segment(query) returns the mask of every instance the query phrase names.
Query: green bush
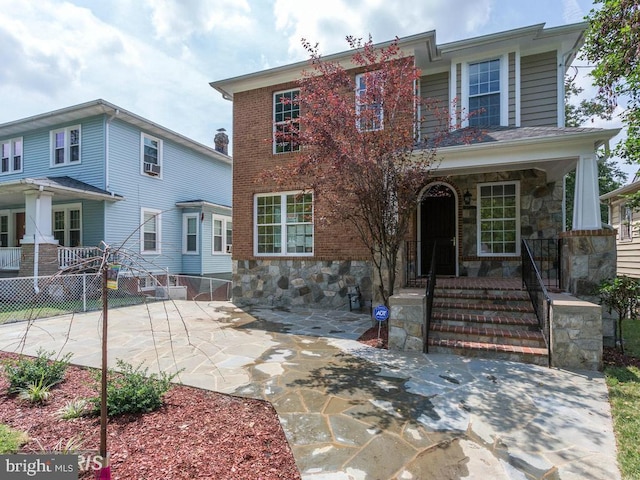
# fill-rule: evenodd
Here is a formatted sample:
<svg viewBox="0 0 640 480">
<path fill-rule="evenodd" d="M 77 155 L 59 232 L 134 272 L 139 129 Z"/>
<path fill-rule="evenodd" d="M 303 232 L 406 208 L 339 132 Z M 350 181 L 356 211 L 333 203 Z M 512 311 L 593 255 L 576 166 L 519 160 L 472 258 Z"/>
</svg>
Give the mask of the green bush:
<svg viewBox="0 0 640 480">
<path fill-rule="evenodd" d="M 62 382 L 72 354 L 68 353 L 60 359 L 56 360 L 51 360 L 55 352 L 46 352 L 42 349 L 39 349 L 36 357 L 21 357 L 16 360 L 10 360 L 5 363 L 5 371 L 9 384 L 9 393 L 17 393 L 29 388 L 32 385 L 46 385 L 50 388 L 58 383 Z"/>
<path fill-rule="evenodd" d="M 157 409 L 162 405 L 163 397 L 171 387 L 171 382 L 179 373 L 169 375 L 163 372 L 160 376 L 156 374 L 148 375 L 148 368 L 142 369 L 141 364 L 135 367 L 119 359 L 117 363 L 120 373 L 109 369 L 107 380 L 107 416 L 115 416 L 127 413 L 138 413 L 149 412 Z M 101 403 L 100 396 L 91 399 L 95 412 L 100 414 Z"/>
<path fill-rule="evenodd" d="M 36 383 L 33 383 L 19 390 L 19 398 L 34 404 L 44 404 L 51 398 L 52 394 L 50 391 L 51 387 L 52 386 L 44 384 L 42 379 Z"/>
</svg>

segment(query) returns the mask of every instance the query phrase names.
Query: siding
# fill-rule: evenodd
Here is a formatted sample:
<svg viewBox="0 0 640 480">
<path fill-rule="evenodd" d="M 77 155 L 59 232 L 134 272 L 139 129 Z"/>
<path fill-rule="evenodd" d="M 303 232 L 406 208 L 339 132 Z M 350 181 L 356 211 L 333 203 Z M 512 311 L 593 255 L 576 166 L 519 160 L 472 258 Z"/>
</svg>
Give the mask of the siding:
<svg viewBox="0 0 640 480">
<path fill-rule="evenodd" d="M 623 202 L 616 202 L 611 205 L 612 218 L 611 223 L 618 231 L 616 244 L 617 248 L 617 275 L 625 275 L 636 278 L 640 278 L 640 232 L 636 229 L 632 229 L 631 240 L 620 240 L 620 204 Z M 640 222 L 640 212 L 634 212 L 632 218 L 634 224 Z"/>
<path fill-rule="evenodd" d="M 557 55 L 555 51 L 521 57 L 521 126 L 525 127 L 538 126 L 557 126 L 558 119 L 557 110 L 558 106 L 557 73 Z"/>
<path fill-rule="evenodd" d="M 426 75 L 421 78 L 420 89 L 422 98 L 427 102 L 427 107 L 423 108 L 422 115 L 426 118 L 421 127 L 421 137 L 424 139 L 448 126 L 449 122 L 448 113 L 442 118 L 438 118 L 439 116 L 434 114 L 433 108 L 443 109 L 442 112 L 449 112 L 449 71 L 431 75 Z"/>
</svg>

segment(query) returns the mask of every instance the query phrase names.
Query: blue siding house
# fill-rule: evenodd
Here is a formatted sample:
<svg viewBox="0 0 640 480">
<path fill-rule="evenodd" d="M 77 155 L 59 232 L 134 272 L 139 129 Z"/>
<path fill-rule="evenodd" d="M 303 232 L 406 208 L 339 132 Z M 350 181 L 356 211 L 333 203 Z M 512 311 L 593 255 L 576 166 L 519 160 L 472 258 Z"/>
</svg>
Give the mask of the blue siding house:
<svg viewBox="0 0 640 480">
<path fill-rule="evenodd" d="M 232 183 L 232 160 L 227 154 L 228 137 L 222 132 L 217 135 L 215 148 L 201 144 L 103 100 L 99 99 L 78 105 L 6 123 L 0 125 L 0 270 L 22 276 L 53 274 L 79 258 L 87 257 L 104 243 L 121 252 L 131 264 L 152 272 L 197 275 L 230 274 L 232 232 L 231 215 Z"/>
</svg>

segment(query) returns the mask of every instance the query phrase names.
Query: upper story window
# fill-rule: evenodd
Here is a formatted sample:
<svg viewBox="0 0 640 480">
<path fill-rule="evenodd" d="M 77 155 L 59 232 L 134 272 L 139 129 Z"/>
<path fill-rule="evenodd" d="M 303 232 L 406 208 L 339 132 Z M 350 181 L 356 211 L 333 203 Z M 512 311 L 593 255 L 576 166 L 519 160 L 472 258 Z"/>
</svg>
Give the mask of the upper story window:
<svg viewBox="0 0 640 480">
<path fill-rule="evenodd" d="M 81 129 L 78 124 L 77 126 L 68 127 L 63 129 L 55 130 L 51 132 L 51 146 L 52 166 L 59 166 L 80 163 L 81 157 L 80 151 L 81 137 Z"/>
<path fill-rule="evenodd" d="M 355 79 L 356 87 L 355 97 L 356 101 L 356 110 L 357 126 L 359 131 L 370 131 L 381 130 L 383 127 L 383 121 L 382 88 L 380 84 L 380 77 L 379 73 L 374 71 L 356 75 Z"/>
<path fill-rule="evenodd" d="M 519 255 L 520 230 L 519 225 L 519 182 L 502 182 L 501 183 L 479 184 L 478 189 L 479 206 L 478 211 L 478 256 L 512 256 Z"/>
<path fill-rule="evenodd" d="M 142 225 L 140 229 L 141 235 L 141 254 L 161 254 L 161 211 L 159 210 L 142 208 L 141 213 L 141 221 Z"/>
<path fill-rule="evenodd" d="M 299 94 L 299 89 L 274 93 L 274 153 L 280 153 L 291 152 L 300 150 L 300 145 L 296 141 L 297 133 L 299 126 L 300 107 L 297 98 Z"/>
<path fill-rule="evenodd" d="M 143 133 L 141 135 L 141 166 L 142 174 L 153 176 L 161 177 L 162 169 L 163 144 L 162 140 Z"/>
<path fill-rule="evenodd" d="M 501 88 L 500 84 L 501 70 L 501 59 L 496 59 L 492 60 L 468 64 L 468 103 L 469 101 L 468 110 L 470 115 L 469 122 L 469 126 L 496 126 L 501 124 Z"/>
<path fill-rule="evenodd" d="M 232 250 L 232 222 L 230 217 L 215 215 L 212 216 L 213 233 L 212 238 L 212 252 L 215 254 L 230 254 Z"/>
<path fill-rule="evenodd" d="M 3 174 L 21 172 L 23 167 L 23 155 L 22 151 L 23 147 L 23 142 L 22 138 L 16 138 L 14 139 L 7 140 L 0 142 L 0 151 L 1 155 L 0 164 L 0 173 Z"/>
<path fill-rule="evenodd" d="M 632 209 L 628 205 L 624 204 L 620 206 L 620 240 L 631 240 L 633 235 L 633 222 Z"/>
<path fill-rule="evenodd" d="M 53 236 L 58 241 L 60 246 L 75 247 L 82 245 L 81 232 L 81 221 L 82 215 L 81 204 L 67 204 L 69 205 L 54 206 L 52 211 L 53 219 Z"/>
<path fill-rule="evenodd" d="M 263 194 L 256 196 L 254 213 L 256 238 L 254 243 L 256 255 L 293 256 L 310 256 L 314 253 L 313 197 L 313 193 L 291 192 L 272 194 Z"/>
</svg>

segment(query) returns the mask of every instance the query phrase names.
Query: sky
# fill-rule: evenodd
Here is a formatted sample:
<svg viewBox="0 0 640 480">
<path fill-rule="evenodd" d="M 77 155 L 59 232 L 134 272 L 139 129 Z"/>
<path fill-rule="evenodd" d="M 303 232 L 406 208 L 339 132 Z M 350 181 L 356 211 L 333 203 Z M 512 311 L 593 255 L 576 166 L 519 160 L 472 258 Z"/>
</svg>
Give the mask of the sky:
<svg viewBox="0 0 640 480">
<path fill-rule="evenodd" d="M 326 55 L 347 50 L 346 35 L 365 38 L 370 35 L 375 43 L 420 33 L 435 29 L 437 42 L 444 43 L 541 23 L 549 27 L 582 21 L 593 6 L 592 0 L 445 0 L 322 0 L 0 0 L 0 123 L 11 121 L 100 98 L 211 147 L 217 128 L 224 128 L 232 134 L 232 104 L 209 86 L 209 82 L 251 73 L 307 59 L 301 44 L 302 37 L 319 45 L 320 52 Z M 578 82 L 589 96 L 594 91 L 586 74 L 589 68 L 580 68 Z M 610 122 L 598 121 L 588 126 L 615 128 L 622 126 L 618 118 Z M 636 168 L 622 164 L 624 170 L 630 173 Z M 583 60 L 574 65 L 587 65 Z"/>
</svg>

